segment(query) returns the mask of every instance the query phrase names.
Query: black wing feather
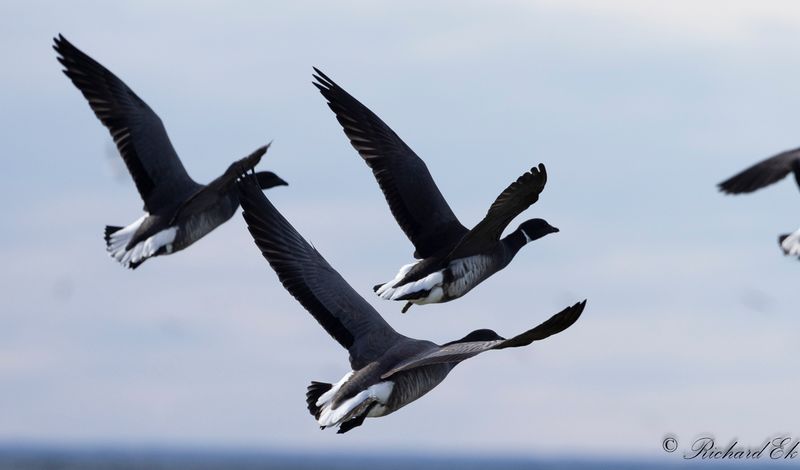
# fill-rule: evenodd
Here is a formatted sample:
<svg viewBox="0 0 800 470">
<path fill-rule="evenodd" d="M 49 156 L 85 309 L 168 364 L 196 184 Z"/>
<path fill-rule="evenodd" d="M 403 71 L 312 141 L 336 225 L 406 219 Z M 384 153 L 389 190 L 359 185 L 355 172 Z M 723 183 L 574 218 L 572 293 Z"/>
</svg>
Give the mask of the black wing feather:
<svg viewBox="0 0 800 470">
<path fill-rule="evenodd" d="M 581 315 L 586 305 L 586 300 L 564 309 L 536 327 L 510 339 L 501 339 L 486 341 L 453 342 L 443 346 L 436 347 L 421 353 L 402 363 L 383 375 L 382 378 L 386 378 L 398 372 L 428 365 L 440 363 L 459 362 L 489 350 L 526 346 L 535 341 L 544 339 L 550 336 L 561 332 L 573 325 Z"/>
<path fill-rule="evenodd" d="M 512 338 L 504 340 L 499 344 L 492 347 L 491 349 L 503 349 L 511 347 L 517 347 L 526 346 L 535 341 L 542 340 L 548 337 L 561 332 L 573 325 L 580 317 L 586 305 L 586 300 L 566 308 L 549 319 L 534 328 Z"/>
<path fill-rule="evenodd" d="M 512 220 L 537 201 L 547 182 L 547 175 L 545 166 L 541 162 L 538 166 L 525 173 L 507 187 L 496 199 L 489 209 L 483 220 L 477 224 L 459 244 L 448 257 L 452 259 L 468 256 L 479 252 L 488 244 L 499 240 L 503 232 Z"/>
<path fill-rule="evenodd" d="M 424 162 L 401 140 L 397 134 L 376 115 L 315 67 L 315 85 L 327 101 L 351 143 L 372 170 L 397 222 L 416 248 L 415 256 L 422 259 L 442 251 L 449 251 L 467 230 L 458 220 L 437 187 Z"/>
<path fill-rule="evenodd" d="M 254 176 L 248 176 L 238 183 L 244 218 L 256 244 L 278 276 L 284 286 L 323 327 L 336 341 L 350 352 L 351 365 L 355 371 L 381 356 L 390 346 L 403 337 L 393 330 L 389 324 L 360 296 L 294 228 L 275 208 L 260 189 Z"/>
<path fill-rule="evenodd" d="M 171 208 L 202 187 L 190 178 L 177 155 L 160 119 L 145 102 L 138 97 L 125 83 L 104 67 L 59 35 L 54 41 L 54 49 L 59 55 L 58 60 L 64 67 L 64 73 L 82 93 L 96 115 L 109 130 L 145 204 L 145 209 L 153 214 L 161 209 Z"/>
<path fill-rule="evenodd" d="M 800 149 L 793 149 L 776 155 L 766 159 L 748 168 L 728 179 L 718 185 L 719 190 L 728 194 L 733 194 L 750 193 L 779 181 L 789 174 L 788 173 L 794 171 L 799 186 L 800 184 Z"/>
</svg>

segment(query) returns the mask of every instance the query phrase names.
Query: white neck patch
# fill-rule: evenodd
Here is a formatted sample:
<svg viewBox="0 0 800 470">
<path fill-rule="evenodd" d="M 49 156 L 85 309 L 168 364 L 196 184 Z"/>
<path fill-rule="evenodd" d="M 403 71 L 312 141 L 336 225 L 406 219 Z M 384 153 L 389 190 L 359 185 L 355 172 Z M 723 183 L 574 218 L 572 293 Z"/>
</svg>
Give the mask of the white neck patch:
<svg viewBox="0 0 800 470">
<path fill-rule="evenodd" d="M 520 229 L 520 230 L 523 234 L 525 238 L 525 242 L 526 244 L 532 241 L 532 240 L 524 230 L 525 229 Z"/>
</svg>

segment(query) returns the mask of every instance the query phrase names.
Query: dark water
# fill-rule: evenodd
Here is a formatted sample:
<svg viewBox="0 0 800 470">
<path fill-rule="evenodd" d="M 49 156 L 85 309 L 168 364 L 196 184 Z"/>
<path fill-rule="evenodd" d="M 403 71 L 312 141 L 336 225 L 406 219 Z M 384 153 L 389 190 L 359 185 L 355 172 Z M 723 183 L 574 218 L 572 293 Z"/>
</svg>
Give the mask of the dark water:
<svg viewBox="0 0 800 470">
<path fill-rule="evenodd" d="M 598 470 L 603 469 L 626 470 L 667 470 L 683 468 L 746 469 L 789 468 L 776 462 L 725 462 L 691 461 L 659 462 L 650 461 L 529 459 L 500 457 L 418 456 L 388 456 L 322 455 L 318 453 L 306 455 L 298 453 L 177 451 L 151 450 L 85 450 L 46 448 L 0 448 L 0 470 L 131 470 L 138 469 L 173 470 L 257 470 L 315 470 L 319 469 L 330 470 L 384 469 L 389 470 L 438 470 L 442 469 L 475 470 L 481 469 L 502 470 L 536 469 L 541 470 Z"/>
</svg>

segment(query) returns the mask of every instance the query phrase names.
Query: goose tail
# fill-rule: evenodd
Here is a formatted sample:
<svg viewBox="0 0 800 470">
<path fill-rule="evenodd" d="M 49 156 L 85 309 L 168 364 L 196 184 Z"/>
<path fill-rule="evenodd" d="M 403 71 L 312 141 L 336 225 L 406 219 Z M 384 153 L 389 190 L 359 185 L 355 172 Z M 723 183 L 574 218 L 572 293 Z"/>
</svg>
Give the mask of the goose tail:
<svg viewBox="0 0 800 470">
<path fill-rule="evenodd" d="M 342 400 L 334 401 L 336 394 L 342 386 L 354 373 L 350 372 L 337 383 L 312 382 L 307 389 L 306 400 L 309 412 L 314 416 L 321 429 L 339 426 L 338 433 L 343 433 L 361 425 L 367 416 L 380 416 L 387 413 L 386 405 L 394 387 L 394 381 L 383 381 L 372 385 L 350 397 Z"/>
<path fill-rule="evenodd" d="M 376 285 L 373 287 L 373 291 L 382 298 L 386 299 L 391 297 L 392 294 L 396 285 L 402 281 L 405 277 L 418 262 L 415 262 L 402 266 L 396 275 L 392 280 L 385 283 Z"/>
<path fill-rule="evenodd" d="M 785 255 L 800 256 L 800 230 L 790 234 L 784 234 L 779 237 L 779 243 L 781 248 Z"/>
<path fill-rule="evenodd" d="M 317 404 L 320 398 L 327 392 L 332 389 L 333 385 L 328 383 L 312 381 L 307 389 L 306 396 L 307 407 L 311 415 L 313 415 L 318 420 L 320 415 L 322 406 Z"/>
<path fill-rule="evenodd" d="M 111 257 L 115 259 L 127 268 L 134 269 L 144 262 L 148 258 L 164 253 L 171 253 L 177 231 L 177 227 L 169 227 L 143 239 L 136 238 L 140 228 L 150 214 L 146 214 L 126 227 L 110 226 L 105 227 L 104 236 L 107 251 Z"/>
</svg>

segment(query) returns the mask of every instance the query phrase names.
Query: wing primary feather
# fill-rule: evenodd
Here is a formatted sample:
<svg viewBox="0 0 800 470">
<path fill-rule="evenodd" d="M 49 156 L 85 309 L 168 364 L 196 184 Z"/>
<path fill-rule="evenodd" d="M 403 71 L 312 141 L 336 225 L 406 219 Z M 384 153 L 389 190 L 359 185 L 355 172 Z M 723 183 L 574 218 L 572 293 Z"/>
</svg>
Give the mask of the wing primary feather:
<svg viewBox="0 0 800 470">
<path fill-rule="evenodd" d="M 468 231 L 458 220 L 437 187 L 426 165 L 385 122 L 326 75 L 315 67 L 314 84 L 326 100 L 350 142 L 371 169 L 395 219 L 415 247 L 417 257 L 427 257 L 443 251 L 449 251 Z"/>
<path fill-rule="evenodd" d="M 244 218 L 255 243 L 274 270 L 284 286 L 336 341 L 350 352 L 351 365 L 357 369 L 378 357 L 390 346 L 403 337 L 395 332 L 385 321 L 327 262 L 294 228 L 275 208 L 260 189 L 254 176 L 249 174 L 238 183 Z"/>
<path fill-rule="evenodd" d="M 794 170 L 798 185 L 800 185 L 800 149 L 793 149 L 770 157 L 751 166 L 722 182 L 718 184 L 718 189 L 722 192 L 728 194 L 741 194 L 750 193 L 778 182 Z"/>
<path fill-rule="evenodd" d="M 503 349 L 511 347 L 518 347 L 528 345 L 535 341 L 541 340 L 565 330 L 571 326 L 579 319 L 583 312 L 587 302 L 588 301 L 584 300 L 564 309 L 536 327 L 512 338 L 503 341 L 499 344 L 495 345 L 490 349 Z"/>
<path fill-rule="evenodd" d="M 511 347 L 519 347 L 528 345 L 535 341 L 540 340 L 561 332 L 573 325 L 581 315 L 586 305 L 586 299 L 564 309 L 536 327 L 510 339 L 499 339 L 484 341 L 458 341 L 441 346 L 436 346 L 404 361 L 382 376 L 385 379 L 401 371 L 438 363 L 457 363 L 487 351 L 495 349 L 503 349 Z"/>
<path fill-rule="evenodd" d="M 451 259 L 465 257 L 480 252 L 489 244 L 495 243 L 512 220 L 538 200 L 539 194 L 543 191 L 547 181 L 547 172 L 544 164 L 540 163 L 537 167 L 532 168 L 514 181 L 499 195 L 490 207 L 485 217 L 463 238 L 448 256 Z"/>
<path fill-rule="evenodd" d="M 325 307 L 308 287 L 302 283 L 303 275 L 302 266 L 314 261 L 309 258 L 309 252 L 303 249 L 304 242 L 296 231 L 286 229 L 289 224 L 274 208 L 258 187 L 257 182 L 249 176 L 242 179 L 239 185 L 243 215 L 253 239 L 265 258 L 273 268 L 284 286 L 317 320 L 329 334 L 346 349 L 352 347 L 354 340 L 353 336 L 336 317 L 327 312 Z"/>
<path fill-rule="evenodd" d="M 163 208 L 173 207 L 202 187 L 190 178 L 177 155 L 171 143 L 161 120 L 144 101 L 135 94 L 122 80 L 59 34 L 54 40 L 53 48 L 59 54 L 57 59 L 64 68 L 63 72 L 81 92 L 97 117 L 109 131 L 133 179 L 149 213 L 157 213 Z"/>
</svg>

